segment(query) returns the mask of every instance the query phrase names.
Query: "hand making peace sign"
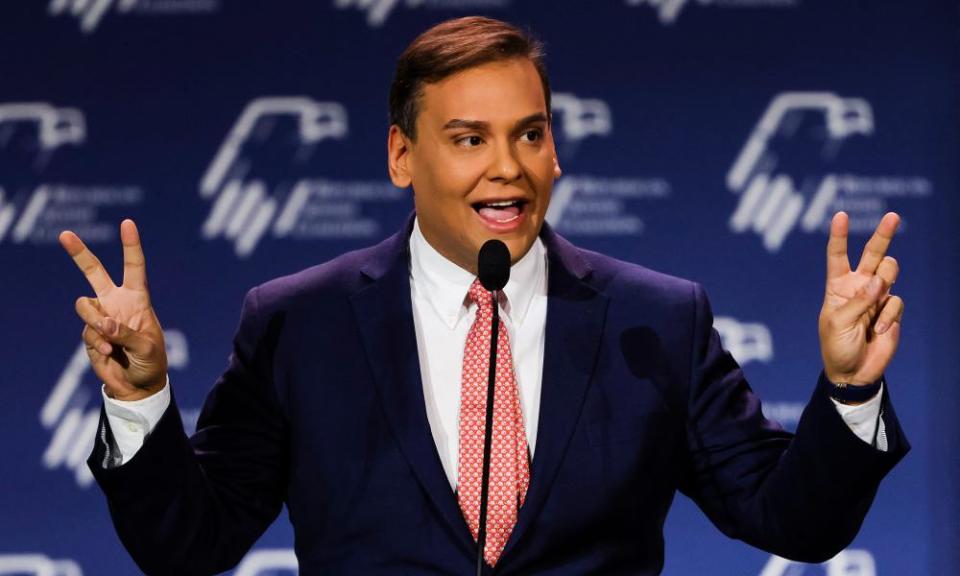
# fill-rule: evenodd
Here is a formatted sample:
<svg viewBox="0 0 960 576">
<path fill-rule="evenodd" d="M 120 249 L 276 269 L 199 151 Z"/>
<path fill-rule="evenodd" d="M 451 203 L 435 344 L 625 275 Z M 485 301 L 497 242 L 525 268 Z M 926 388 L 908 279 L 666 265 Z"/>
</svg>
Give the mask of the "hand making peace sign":
<svg viewBox="0 0 960 576">
<path fill-rule="evenodd" d="M 62 245 L 84 274 L 96 294 L 96 298 L 81 297 L 76 302 L 76 311 L 86 324 L 82 334 L 93 369 L 105 386 L 108 395 L 119 400 L 138 400 L 151 395 L 162 389 L 166 380 L 167 361 L 163 333 L 151 304 L 146 282 L 145 261 L 137 228 L 132 220 L 123 220 L 120 231 L 124 257 L 123 285 L 117 287 L 98 259 L 72 231 L 64 231 L 59 238 Z"/>
<path fill-rule="evenodd" d="M 895 259 L 885 254 L 901 220 L 895 212 L 885 215 L 867 244 L 856 270 L 851 270 L 847 254 L 848 216 L 840 211 L 833 218 L 827 250 L 827 279 L 824 301 L 819 320 L 820 343 L 826 376 L 832 381 L 861 385 L 869 384 L 880 378 L 895 353 L 899 340 L 903 300 L 888 293 L 900 270 Z M 108 395 L 121 400 L 137 400 L 151 395 L 164 387 L 167 365 L 163 334 L 151 304 L 146 283 L 145 262 L 137 229 L 132 220 L 126 220 L 120 225 L 124 256 L 124 280 L 122 286 L 116 286 L 97 258 L 72 231 L 64 231 L 60 237 L 61 243 L 85 275 L 97 297 L 77 299 L 76 310 L 86 324 L 82 334 L 93 369 L 106 386 Z"/>
<path fill-rule="evenodd" d="M 879 379 L 894 355 L 899 342 L 901 320 L 904 304 L 900 297 L 890 295 L 890 289 L 897 279 L 899 268 L 895 259 L 885 255 L 901 219 L 896 213 L 889 213 L 884 216 L 866 245 L 856 270 L 851 270 L 847 254 L 848 216 L 841 211 L 833 217 L 827 249 L 827 276 L 825 297 L 819 320 L 820 345 L 826 377 L 835 383 L 843 382 L 856 385 L 867 385 Z"/>
</svg>

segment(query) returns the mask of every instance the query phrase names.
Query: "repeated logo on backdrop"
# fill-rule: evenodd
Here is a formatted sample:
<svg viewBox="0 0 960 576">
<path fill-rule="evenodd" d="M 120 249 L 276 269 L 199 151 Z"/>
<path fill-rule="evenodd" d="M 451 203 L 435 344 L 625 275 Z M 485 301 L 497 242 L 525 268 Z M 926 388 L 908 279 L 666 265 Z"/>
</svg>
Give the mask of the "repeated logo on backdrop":
<svg viewBox="0 0 960 576">
<path fill-rule="evenodd" d="M 220 9 L 220 0 L 49 0 L 48 13 L 52 16 L 63 16 L 77 18 L 81 32 L 94 33 L 108 14 L 150 16 L 165 16 L 214 13 Z"/>
<path fill-rule="evenodd" d="M 366 13 L 366 21 L 369 26 L 374 28 L 382 26 L 397 8 L 415 9 L 420 8 L 439 10 L 455 10 L 462 11 L 466 14 L 510 7 L 511 0 L 334 0 L 334 5 L 337 9 L 348 10 L 358 10 Z"/>
<path fill-rule="evenodd" d="M 843 147 L 856 145 L 859 139 L 871 136 L 877 131 L 872 107 L 866 99 L 841 97 L 830 92 L 785 92 L 775 96 L 753 130 L 726 176 L 726 187 L 740 198 L 736 209 L 729 222 L 730 229 L 736 233 L 752 232 L 761 236 L 765 248 L 770 252 L 777 252 L 796 229 L 808 233 L 828 231 L 830 218 L 835 211 L 845 210 L 850 217 L 850 232 L 870 232 L 889 208 L 888 199 L 925 198 L 932 194 L 932 186 L 926 178 L 889 175 L 857 175 L 845 172 L 836 160 Z M 814 165 L 790 156 L 802 156 L 804 151 L 797 143 L 812 148 L 815 154 Z M 799 164 L 800 173 L 789 172 Z"/>
<path fill-rule="evenodd" d="M 841 552 L 835 557 L 819 566 L 813 566 L 795 562 L 772 555 L 758 576 L 848 576 L 854 574 L 858 576 L 876 576 L 876 563 L 869 551 L 858 549 L 849 549 Z M 55 560 L 41 554 L 9 554 L 0 556 L 0 574 L 18 574 L 28 576 L 83 576 L 83 571 L 76 561 L 68 559 Z M 298 573 L 298 563 L 293 549 L 259 549 L 251 551 L 235 569 L 234 576 L 259 576 L 287 574 L 292 576 Z"/>
<path fill-rule="evenodd" d="M 645 202 L 665 200 L 671 193 L 671 186 L 664 178 L 627 176 L 598 176 L 586 174 L 565 174 L 554 186 L 545 219 L 561 233 L 572 237 L 585 236 L 640 236 L 646 227 L 638 208 Z M 608 104 L 602 99 L 578 96 L 570 93 L 557 92 L 552 94 L 555 136 L 559 160 L 562 168 L 565 161 L 573 159 L 584 142 L 593 138 L 608 138 L 614 131 L 613 115 Z"/>
<path fill-rule="evenodd" d="M 765 324 L 757 322 L 742 322 L 732 317 L 716 316 L 714 320 L 714 327 L 720 335 L 724 348 L 731 353 L 741 366 L 756 361 L 767 363 L 773 360 L 774 354 L 773 342 L 771 332 Z"/>
<path fill-rule="evenodd" d="M 244 559 L 235 570 L 233 576 L 283 576 L 287 575 L 294 576 L 298 573 L 298 562 L 293 549 L 261 549 L 252 551 L 246 555 Z"/>
<path fill-rule="evenodd" d="M 41 102 L 0 103 L 0 242 L 42 244 L 54 244 L 61 230 L 72 229 L 92 245 L 116 237 L 115 223 L 102 219 L 101 210 L 120 207 L 128 209 L 143 202 L 145 192 L 138 186 L 110 184 L 81 184 L 50 175 L 51 169 L 59 157 L 82 152 L 88 138 L 88 128 L 84 113 L 80 109 Z"/>
<path fill-rule="evenodd" d="M 624 0 L 628 6 L 645 6 L 654 10 L 660 22 L 665 25 L 675 24 L 680 16 L 688 6 L 726 8 L 794 8 L 800 6 L 801 0 Z"/>
<path fill-rule="evenodd" d="M 246 106 L 220 146 L 200 182 L 200 196 L 213 201 L 210 212 L 202 227 L 202 236 L 208 239 L 223 238 L 232 243 L 237 257 L 249 257 L 264 237 L 304 239 L 329 239 L 376 238 L 382 233 L 380 221 L 364 213 L 364 206 L 371 203 L 400 202 L 407 198 L 406 192 L 393 186 L 389 181 L 348 181 L 323 178 L 323 159 L 314 154 L 315 147 L 327 141 L 345 139 L 349 134 L 347 109 L 338 102 L 319 102 L 303 96 L 257 98 Z"/>
<path fill-rule="evenodd" d="M 86 463 L 96 437 L 101 405 L 100 383 L 84 382 L 92 372 L 85 345 L 81 342 L 57 379 L 39 414 L 40 423 L 52 434 L 42 458 L 43 467 L 49 470 L 56 470 L 62 467 L 73 473 L 76 484 L 82 488 L 92 485 L 93 477 Z M 168 367 L 174 372 L 186 369 L 189 362 L 188 344 L 185 335 L 177 330 L 164 330 Z M 198 410 L 189 408 L 182 411 L 185 427 L 188 431 L 194 429 Z"/>
<path fill-rule="evenodd" d="M 383 145 L 362 137 L 360 119 L 380 123 L 384 95 L 370 94 L 371 86 L 385 86 L 400 43 L 444 18 L 480 13 L 518 23 L 549 39 L 551 69 L 568 89 L 553 94 L 554 131 L 563 177 L 555 182 L 547 221 L 579 246 L 692 277 L 718 295 L 715 326 L 725 347 L 749 373 L 776 375 L 762 401 L 765 416 L 795 428 L 810 392 L 809 366 L 796 356 L 814 342 L 795 330 L 797 315 L 817 299 L 786 280 L 782 292 L 750 294 L 729 285 L 746 278 L 790 279 L 797 258 L 820 265 L 827 221 L 835 209 L 849 212 L 854 235 L 867 233 L 887 209 L 904 216 L 896 257 L 913 266 L 903 290 L 925 290 L 938 284 L 925 253 L 945 230 L 931 224 L 952 170 L 940 167 L 934 144 L 956 144 L 948 131 L 937 126 L 951 84 L 937 75 L 950 65 L 931 57 L 939 43 L 931 7 L 875 10 L 852 3 L 814 3 L 801 0 L 616 0 L 609 2 L 531 3 L 508 0 L 327 0 L 250 6 L 221 0 L 36 0 L 28 10 L 0 7 L 0 15 L 23 31 L 5 38 L 8 57 L 0 67 L 6 93 L 0 95 L 0 258 L 24 280 L 5 284 L 19 305 L 6 311 L 15 329 L 4 348 L 21 384 L 2 416 L 26 460 L 3 472 L 30 492 L 12 491 L 0 507 L 30 521 L 0 523 L 0 574 L 79 576 L 96 572 L 137 572 L 114 540 L 108 513 L 86 467 L 100 413 L 100 389 L 77 333 L 67 329 L 63 358 L 52 361 L 22 342 L 42 342 L 50 327 L 77 323 L 65 283 L 82 282 L 56 242 L 62 229 L 73 229 L 102 256 L 116 258 L 118 219 L 132 215 L 145 231 L 164 308 L 194 315 L 205 333 L 166 331 L 172 385 L 185 392 L 180 398 L 202 397 L 204 383 L 191 376 L 217 369 L 243 287 L 285 270 L 379 240 L 409 211 L 410 191 L 396 189 L 369 160 Z M 724 572 L 765 576 L 869 576 L 925 570 L 930 553 L 920 531 L 896 531 L 868 516 L 856 546 L 823 564 L 801 564 L 765 554 L 749 555 L 714 529 L 685 524 L 702 515 L 679 497 L 665 528 L 667 543 L 693 535 L 707 561 Z M 291 526 L 281 518 L 231 572 L 236 576 L 296 575 Z M 887 491 L 930 482 L 931 454 L 915 450 L 889 479 Z M 928 509 L 878 494 L 876 507 L 913 525 L 933 525 Z M 897 369 L 926 362 L 927 348 L 950 350 L 949 334 L 932 334 L 928 342 L 901 349 Z M 922 420 L 928 413 L 923 394 L 898 394 L 895 403 L 904 422 Z M 596 64 L 647 69 L 664 81 L 662 92 L 649 91 L 649 75 L 600 75 Z M 772 84 L 763 70 L 808 70 L 809 61 L 819 64 L 798 86 Z M 667 548 L 666 570 L 686 574 L 698 560 Z M 201 304 L 189 296 L 193 286 L 222 287 L 224 296 Z M 624 18 L 653 33 L 605 37 Z M 94 510 L 79 526 L 55 511 Z M 180 408 L 188 433 L 194 429 L 199 408 Z M 42 519 L 31 504 L 40 494 L 49 513 Z M 899 68 L 882 59 L 885 46 L 896 51 Z M 732 73 L 743 82 L 713 82 L 708 94 L 702 80 L 729 78 Z M 923 70 L 923 83 L 892 75 Z M 691 149 L 712 162 L 684 163 Z M 656 134 L 657 140 L 636 147 L 637 134 Z M 918 389 L 932 388 L 928 378 L 907 383 Z M 18 52 L 22 38 L 40 49 Z M 50 314 L 45 322 L 29 322 L 32 314 Z M 646 68 L 643 54 L 661 55 Z M 359 69 L 378 53 L 384 61 Z M 878 38 L 849 31 L 874 29 Z M 815 28 L 818 41 L 802 43 Z M 351 39 L 364 46 L 343 51 Z"/>
<path fill-rule="evenodd" d="M 0 554 L 0 575 L 39 576 L 82 576 L 83 572 L 77 562 L 71 559 L 54 559 L 42 554 L 28 554 Z"/>
<path fill-rule="evenodd" d="M 774 348 L 772 335 L 770 329 L 766 324 L 758 322 L 744 322 L 732 317 L 724 316 L 714 316 L 714 326 L 721 339 L 723 348 L 730 353 L 741 367 L 756 362 L 768 364 L 774 360 Z M 805 407 L 805 402 L 790 400 L 772 400 L 768 398 L 762 402 L 762 410 L 765 417 L 775 421 L 787 429 L 795 429 Z"/>
<path fill-rule="evenodd" d="M 810 565 L 792 561 L 775 555 L 770 557 L 758 576 L 877 576 L 875 557 L 867 550 L 851 548 L 840 552 L 835 557 L 820 565 Z"/>
<path fill-rule="evenodd" d="M 0 575 L 37 576 L 83 576 L 84 573 L 79 563 L 71 559 L 53 559 L 41 554 L 0 554 Z M 260 549 L 249 552 L 235 569 L 232 576 L 279 576 L 284 575 L 295 576 L 298 572 L 298 562 L 293 549 Z"/>
</svg>

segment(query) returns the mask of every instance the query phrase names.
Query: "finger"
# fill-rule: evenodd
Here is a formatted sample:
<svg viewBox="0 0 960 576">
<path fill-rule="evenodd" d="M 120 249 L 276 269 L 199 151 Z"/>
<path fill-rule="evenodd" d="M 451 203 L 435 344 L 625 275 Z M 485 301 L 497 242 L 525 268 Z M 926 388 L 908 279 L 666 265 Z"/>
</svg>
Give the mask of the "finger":
<svg viewBox="0 0 960 576">
<path fill-rule="evenodd" d="M 839 277 L 844 275 L 850 272 L 850 267 L 847 250 L 847 243 L 849 223 L 849 219 L 846 213 L 842 212 L 838 212 L 834 216 L 831 223 L 829 240 L 827 246 L 827 275 L 828 279 Z"/>
<path fill-rule="evenodd" d="M 852 298 L 834 311 L 834 318 L 837 325 L 842 327 L 849 326 L 860 320 L 861 316 L 869 311 L 871 307 L 877 304 L 886 289 L 886 287 L 881 277 L 875 275 L 867 284 L 860 288 Z"/>
<path fill-rule="evenodd" d="M 107 294 L 115 285 L 97 257 L 91 252 L 77 235 L 71 231 L 63 231 L 59 237 L 60 243 L 78 266 L 95 292 L 99 296 Z"/>
<path fill-rule="evenodd" d="M 870 239 L 865 246 L 863 253 L 857 268 L 858 273 L 872 274 L 876 273 L 877 268 L 884 257 L 892 239 L 900 223 L 900 218 L 898 214 L 891 212 L 884 215 Z"/>
<path fill-rule="evenodd" d="M 125 349 L 142 356 L 148 356 L 153 352 L 154 348 L 153 342 L 138 332 L 130 328 L 112 317 L 105 316 L 99 324 L 94 326 L 101 335 L 110 343 L 120 345 Z"/>
<path fill-rule="evenodd" d="M 882 309 L 874 326 L 874 332 L 877 334 L 882 334 L 888 331 L 893 324 L 901 322 L 904 306 L 903 300 L 898 296 L 891 296 L 888 300 L 886 304 Z"/>
<path fill-rule="evenodd" d="M 146 288 L 145 260 L 137 227 L 132 220 L 126 219 L 121 224 L 121 241 L 123 246 L 124 262 L 124 268 L 123 285 L 130 288 L 142 290 Z"/>
<path fill-rule="evenodd" d="M 880 263 L 877 270 L 877 274 L 882 278 L 885 284 L 889 287 L 895 283 L 899 272 L 899 266 L 897 260 L 890 256 L 885 256 Z"/>
<path fill-rule="evenodd" d="M 113 346 L 97 333 L 91 326 L 88 325 L 84 327 L 82 335 L 83 340 L 88 349 L 105 356 L 110 355 L 113 351 Z"/>
<path fill-rule="evenodd" d="M 78 315 L 87 325 L 99 332 L 101 323 L 104 318 L 103 314 L 96 299 L 85 297 L 77 298 L 75 305 L 75 309 Z"/>
<path fill-rule="evenodd" d="M 153 342 L 138 332 L 130 328 L 116 319 L 102 314 L 95 299 L 82 297 L 77 300 L 76 307 L 77 313 L 90 328 L 94 330 L 108 343 L 120 345 L 136 354 L 147 355 L 153 351 L 154 346 Z"/>
</svg>

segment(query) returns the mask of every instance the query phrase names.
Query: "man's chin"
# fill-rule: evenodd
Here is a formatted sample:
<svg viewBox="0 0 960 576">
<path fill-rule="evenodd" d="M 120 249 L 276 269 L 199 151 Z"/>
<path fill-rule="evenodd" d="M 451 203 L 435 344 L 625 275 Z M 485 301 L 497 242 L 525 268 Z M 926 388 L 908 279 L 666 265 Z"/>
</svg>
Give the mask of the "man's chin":
<svg viewBox="0 0 960 576">
<path fill-rule="evenodd" d="M 505 232 L 497 232 L 481 226 L 476 237 L 478 241 L 476 245 L 478 253 L 480 247 L 486 242 L 492 239 L 500 240 L 506 244 L 509 250 L 511 257 L 511 264 L 515 264 L 526 255 L 539 233 L 539 227 L 534 230 L 531 222 L 526 222 L 524 226 L 516 230 Z"/>
<path fill-rule="evenodd" d="M 524 257 L 531 247 L 533 243 L 533 238 L 525 236 L 502 239 L 509 249 L 511 256 L 511 264 L 515 264 Z"/>
</svg>

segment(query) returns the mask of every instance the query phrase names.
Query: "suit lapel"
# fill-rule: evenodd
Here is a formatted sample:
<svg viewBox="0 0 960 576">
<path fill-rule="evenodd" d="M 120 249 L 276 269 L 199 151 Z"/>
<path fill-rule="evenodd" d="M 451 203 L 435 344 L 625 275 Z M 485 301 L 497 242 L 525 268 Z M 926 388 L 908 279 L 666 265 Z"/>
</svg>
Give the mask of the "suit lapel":
<svg viewBox="0 0 960 576">
<path fill-rule="evenodd" d="M 361 271 L 371 282 L 351 299 L 387 421 L 418 481 L 466 554 L 476 556 L 477 547 L 464 520 L 439 458 L 426 415 L 410 295 L 408 240 L 413 221 L 412 216 L 405 229 L 375 248 Z M 548 253 L 548 304 L 539 424 L 535 455 L 531 469 L 531 483 L 517 522 L 501 558 L 506 557 L 536 519 L 547 499 L 573 433 L 593 374 L 605 321 L 608 299 L 586 282 L 592 272 L 574 247 L 545 225 L 541 235 Z"/>
<path fill-rule="evenodd" d="M 476 554 L 476 545 L 460 512 L 456 498 L 443 469 L 427 420 L 410 295 L 408 238 L 412 223 L 412 218 L 404 231 L 390 238 L 373 251 L 373 256 L 361 270 L 372 282 L 351 299 L 362 335 L 368 359 L 381 400 L 385 416 L 403 454 L 424 490 L 466 554 Z"/>
<path fill-rule="evenodd" d="M 531 481 L 525 501 L 519 512 L 518 521 L 504 550 L 505 558 L 536 519 L 547 499 L 573 433 L 594 371 L 605 320 L 608 298 L 587 283 L 591 270 L 572 245 L 554 233 L 545 225 L 541 236 L 548 251 L 548 302 L 539 423 L 535 452 L 531 469 Z"/>
</svg>

